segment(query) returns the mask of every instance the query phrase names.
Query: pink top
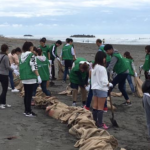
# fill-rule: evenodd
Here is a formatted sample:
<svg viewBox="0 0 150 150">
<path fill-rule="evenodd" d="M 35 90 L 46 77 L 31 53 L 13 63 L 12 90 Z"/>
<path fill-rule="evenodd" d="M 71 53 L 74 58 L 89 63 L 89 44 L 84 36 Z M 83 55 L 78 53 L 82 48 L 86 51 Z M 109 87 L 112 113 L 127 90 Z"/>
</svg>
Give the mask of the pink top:
<svg viewBox="0 0 150 150">
<path fill-rule="evenodd" d="M 10 63 L 10 64 L 14 64 L 13 63 L 17 65 L 19 64 L 19 59 L 17 54 L 12 55 L 10 52 L 8 55 Z"/>
</svg>

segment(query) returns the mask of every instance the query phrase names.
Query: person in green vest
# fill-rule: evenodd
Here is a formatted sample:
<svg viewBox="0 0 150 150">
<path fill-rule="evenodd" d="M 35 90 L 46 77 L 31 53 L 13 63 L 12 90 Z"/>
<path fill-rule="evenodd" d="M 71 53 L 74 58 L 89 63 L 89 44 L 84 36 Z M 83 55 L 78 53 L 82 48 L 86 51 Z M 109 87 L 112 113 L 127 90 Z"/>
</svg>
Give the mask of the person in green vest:
<svg viewBox="0 0 150 150">
<path fill-rule="evenodd" d="M 40 46 L 39 47 L 42 51 L 44 55 L 45 55 L 48 60 L 50 60 L 50 54 L 49 50 L 50 50 L 48 45 L 46 45 L 46 39 L 44 38 L 43 37 L 40 41 Z"/>
<path fill-rule="evenodd" d="M 124 57 L 127 67 L 128 65 L 129 73 L 127 77 L 127 80 L 131 89 L 133 95 L 135 95 L 135 90 L 132 80 L 132 76 L 138 77 L 137 76 L 136 69 L 135 68 L 134 61 L 131 55 L 130 56 L 130 52 L 126 52 L 124 53 Z"/>
<path fill-rule="evenodd" d="M 72 67 L 73 62 L 75 59 L 75 54 L 73 46 L 72 47 L 71 42 L 72 44 L 71 39 L 68 39 L 67 44 L 63 46 L 62 50 L 61 55 L 62 60 L 64 61 L 65 67 L 64 75 L 63 82 L 66 82 L 67 74 L 69 75 L 69 69 L 73 68 Z"/>
<path fill-rule="evenodd" d="M 142 70 L 144 70 L 145 78 L 145 79 L 149 79 L 147 78 L 148 72 L 150 69 L 150 45 L 148 45 L 145 47 L 145 51 L 146 53 L 144 65 L 142 65 L 140 66 L 140 70 L 144 69 Z"/>
<path fill-rule="evenodd" d="M 104 49 L 105 45 L 102 44 L 102 40 L 98 39 L 97 38 L 96 43 L 99 49 L 99 51 L 101 51 L 105 53 L 106 53 L 106 66 L 107 68 L 111 60 L 111 56 L 107 54 L 105 50 Z"/>
<path fill-rule="evenodd" d="M 40 76 L 38 72 L 38 67 L 37 65 L 35 55 L 30 51 L 33 51 L 33 43 L 29 42 L 25 42 L 22 48 L 23 54 L 22 52 L 21 57 L 19 61 L 19 66 L 20 78 L 24 86 L 25 95 L 24 98 L 24 104 L 25 108 L 24 115 L 28 117 L 33 117 L 37 115 L 33 112 L 32 113 L 31 106 L 32 95 L 34 88 L 35 84 L 38 82 L 39 85 L 42 81 Z"/>
<path fill-rule="evenodd" d="M 57 49 L 61 44 L 62 46 L 62 41 L 58 40 L 57 42 L 56 40 L 56 43 L 51 45 L 49 51 L 50 49 L 50 59 L 52 62 L 52 80 L 56 80 L 55 75 L 55 69 L 54 62 L 56 57 L 59 62 L 60 60 L 60 59 L 58 55 L 57 54 Z"/>
<path fill-rule="evenodd" d="M 120 53 L 116 50 L 114 50 L 112 45 L 108 44 L 104 46 L 104 48 L 107 54 L 111 56 L 112 56 L 111 61 L 108 67 L 107 66 L 107 71 L 110 75 L 112 72 L 112 71 L 116 73 L 117 75 L 113 80 L 112 82 L 113 86 L 113 88 L 109 91 L 112 91 L 114 87 L 118 84 L 118 87 L 120 91 L 124 97 L 126 101 L 123 104 L 123 105 L 130 106 L 132 105 L 125 88 L 125 82 L 129 73 L 128 66 L 127 66 L 125 61 Z"/>
<path fill-rule="evenodd" d="M 78 87 L 82 88 L 81 89 L 82 100 L 83 106 L 86 104 L 86 91 L 85 87 L 88 85 L 88 81 L 89 73 L 88 75 L 89 69 L 89 63 L 85 60 L 87 59 L 81 58 L 77 58 L 75 62 L 74 61 L 73 66 L 70 72 L 70 81 L 71 85 L 70 85 L 73 90 L 72 95 L 73 93 L 73 102 L 72 106 L 76 106 L 77 97 L 78 93 Z"/>
<path fill-rule="evenodd" d="M 47 85 L 47 81 L 49 81 L 50 77 L 50 69 L 49 64 L 50 66 L 49 60 L 47 59 L 45 55 L 43 55 L 42 50 L 40 48 L 36 49 L 38 48 L 34 48 L 34 50 L 37 55 L 36 57 L 38 69 L 39 74 L 42 80 L 41 86 L 42 90 L 45 94 L 47 96 L 51 96 L 51 94 L 49 90 L 47 90 L 47 86 L 45 85 Z M 33 95 L 34 96 L 36 95 L 36 91 L 38 86 L 40 85 L 37 83 L 34 88 Z"/>
</svg>

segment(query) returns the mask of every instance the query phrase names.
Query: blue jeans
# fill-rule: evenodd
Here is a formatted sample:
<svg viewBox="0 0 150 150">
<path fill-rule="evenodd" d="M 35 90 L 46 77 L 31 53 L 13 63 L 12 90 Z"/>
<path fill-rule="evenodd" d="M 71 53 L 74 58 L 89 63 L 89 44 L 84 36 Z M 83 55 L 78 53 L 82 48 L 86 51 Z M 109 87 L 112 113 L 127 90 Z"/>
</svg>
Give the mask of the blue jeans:
<svg viewBox="0 0 150 150">
<path fill-rule="evenodd" d="M 47 85 L 47 81 L 42 81 L 41 86 L 42 90 L 46 95 L 47 96 L 51 96 L 51 94 L 49 90 L 48 91 L 46 87 Z M 39 84 L 35 84 L 33 92 L 33 96 L 37 95 L 36 94 L 37 86 L 38 88 Z"/>
<path fill-rule="evenodd" d="M 91 88 L 91 87 L 90 85 L 90 90 L 89 91 L 87 100 L 86 105 L 86 107 L 90 108 L 88 107 L 90 107 L 93 96 L 93 92 Z"/>
<path fill-rule="evenodd" d="M 112 90 L 118 83 L 118 87 L 120 91 L 126 100 L 129 100 L 129 98 L 125 88 L 125 82 L 127 78 L 128 74 L 129 73 L 123 73 L 119 74 L 114 78 L 112 82 L 113 86 L 114 87 L 110 90 L 112 91 Z"/>
<path fill-rule="evenodd" d="M 127 80 L 131 89 L 132 93 L 135 93 L 135 89 L 132 81 L 132 77 L 133 76 L 129 75 L 127 76 Z M 126 83 L 125 85 L 125 90 L 126 88 Z"/>
<path fill-rule="evenodd" d="M 14 72 L 10 71 L 9 72 L 10 84 L 12 89 L 14 89 L 14 84 L 13 77 L 14 79 L 13 74 L 13 73 Z"/>
<path fill-rule="evenodd" d="M 65 66 L 64 76 L 63 80 L 66 81 L 67 75 L 68 74 L 69 76 L 69 67 L 67 66 Z"/>
</svg>

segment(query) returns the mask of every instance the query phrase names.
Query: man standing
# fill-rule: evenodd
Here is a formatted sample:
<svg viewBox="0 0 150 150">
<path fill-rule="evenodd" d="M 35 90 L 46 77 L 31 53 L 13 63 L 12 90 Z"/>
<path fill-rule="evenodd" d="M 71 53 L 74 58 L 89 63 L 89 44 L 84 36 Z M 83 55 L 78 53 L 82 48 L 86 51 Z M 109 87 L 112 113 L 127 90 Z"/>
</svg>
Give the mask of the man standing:
<svg viewBox="0 0 150 150">
<path fill-rule="evenodd" d="M 51 45 L 49 50 L 50 54 L 50 59 L 52 62 L 52 80 L 56 80 L 55 75 L 55 70 L 54 61 L 56 57 L 59 62 L 60 60 L 60 59 L 57 54 L 57 47 L 58 47 L 63 44 L 62 43 L 59 39 L 56 43 Z"/>
<path fill-rule="evenodd" d="M 118 54 L 118 51 L 113 49 L 113 46 L 109 44 L 106 44 L 104 48 L 107 54 L 111 56 L 112 56 L 111 61 L 108 67 L 107 68 L 107 72 L 110 74 L 112 71 L 116 73 L 118 75 L 113 79 L 112 83 L 113 85 L 113 89 L 118 83 L 118 87 L 124 97 L 126 101 L 126 102 L 123 103 L 123 105 L 130 106 L 132 105 L 125 88 L 125 82 L 129 73 L 129 71 L 124 59 L 123 58 L 119 52 Z"/>
</svg>

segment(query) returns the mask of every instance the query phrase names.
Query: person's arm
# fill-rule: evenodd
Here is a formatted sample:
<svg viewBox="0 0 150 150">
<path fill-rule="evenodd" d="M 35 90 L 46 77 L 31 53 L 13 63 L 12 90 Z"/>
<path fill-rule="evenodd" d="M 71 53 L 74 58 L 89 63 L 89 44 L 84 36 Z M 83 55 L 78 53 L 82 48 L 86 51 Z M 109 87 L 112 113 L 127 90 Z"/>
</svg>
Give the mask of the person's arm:
<svg viewBox="0 0 150 150">
<path fill-rule="evenodd" d="M 135 72 L 136 72 L 136 68 L 135 67 L 134 62 L 131 63 L 132 68 L 134 71 Z"/>
<path fill-rule="evenodd" d="M 12 71 L 14 70 L 10 67 L 10 64 L 8 56 L 6 56 L 8 55 L 4 56 L 3 60 L 4 58 L 4 65 L 7 70 Z"/>
<path fill-rule="evenodd" d="M 18 67 L 19 63 L 19 59 L 17 54 L 15 54 L 12 56 L 13 58 L 16 66 L 17 65 Z"/>
<path fill-rule="evenodd" d="M 107 72 L 110 73 L 111 73 L 112 70 L 113 72 L 114 67 L 118 60 L 116 57 L 112 57 L 111 61 L 108 67 L 107 68 Z"/>
<path fill-rule="evenodd" d="M 61 51 L 60 57 L 62 60 L 62 49 Z"/>
<path fill-rule="evenodd" d="M 54 45 L 52 49 L 52 55 L 56 58 L 58 57 L 57 53 L 55 56 L 56 49 L 56 46 Z"/>
<path fill-rule="evenodd" d="M 71 49 L 71 54 L 73 55 L 73 59 L 76 60 L 75 52 L 73 46 Z"/>
</svg>

